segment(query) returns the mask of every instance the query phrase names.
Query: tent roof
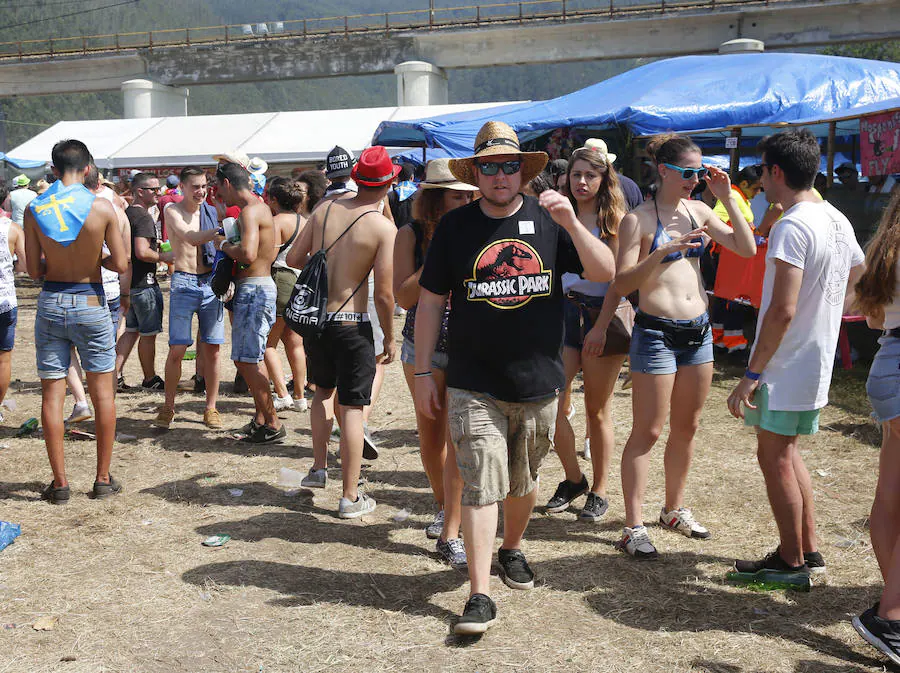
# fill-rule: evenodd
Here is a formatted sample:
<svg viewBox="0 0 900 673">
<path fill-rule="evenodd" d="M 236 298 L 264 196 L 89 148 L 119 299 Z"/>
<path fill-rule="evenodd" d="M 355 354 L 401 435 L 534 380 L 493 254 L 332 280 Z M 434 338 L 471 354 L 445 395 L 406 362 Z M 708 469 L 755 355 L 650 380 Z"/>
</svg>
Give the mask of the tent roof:
<svg viewBox="0 0 900 673">
<path fill-rule="evenodd" d="M 379 142 L 382 134 L 391 136 L 393 144 L 440 146 L 457 156 L 470 153 L 475 134 L 488 119 L 506 121 L 516 130 L 524 141 L 561 127 L 606 128 L 623 124 L 638 136 L 670 131 L 687 133 L 753 125 L 769 125 L 823 122 L 900 107 L 900 64 L 815 54 L 776 53 L 690 56 L 655 61 L 570 94 L 546 101 L 475 111 L 460 115 L 381 124 L 372 142 Z"/>
<path fill-rule="evenodd" d="M 237 148 L 252 156 L 260 156 L 270 163 L 304 163 L 323 160 L 333 146 L 339 144 L 357 154 L 368 145 L 375 127 L 384 119 L 411 119 L 430 114 L 449 113 L 495 107 L 497 102 L 435 106 L 386 107 L 360 109 L 300 111 L 139 119 L 70 121 L 59 122 L 11 151 L 11 155 L 24 160 L 49 161 L 52 146 L 61 139 L 78 138 L 88 146 L 99 168 L 117 168 L 179 166 L 191 164 L 213 165 L 212 155 Z"/>
</svg>

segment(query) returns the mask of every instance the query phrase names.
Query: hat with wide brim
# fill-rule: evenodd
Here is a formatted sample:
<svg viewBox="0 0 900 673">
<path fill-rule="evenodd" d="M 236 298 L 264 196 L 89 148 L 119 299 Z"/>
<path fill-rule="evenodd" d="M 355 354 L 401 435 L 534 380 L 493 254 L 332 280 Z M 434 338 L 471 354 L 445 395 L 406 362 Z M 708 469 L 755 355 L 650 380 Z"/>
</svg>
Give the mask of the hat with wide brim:
<svg viewBox="0 0 900 673">
<path fill-rule="evenodd" d="M 449 165 L 450 160 L 445 158 L 430 160 L 426 166 L 425 179 L 418 185 L 420 189 L 446 189 L 458 191 L 478 191 L 476 186 L 462 182 L 457 179 L 450 170 Z"/>
<path fill-rule="evenodd" d="M 237 164 L 246 169 L 250 163 L 250 160 L 247 154 L 238 150 L 231 150 L 221 154 L 214 155 L 213 159 L 218 162 L 223 163 L 232 163 Z"/>
<path fill-rule="evenodd" d="M 543 152 L 522 152 L 516 132 L 505 122 L 489 121 L 483 125 L 476 137 L 473 155 L 469 157 L 449 160 L 449 168 L 453 175 L 460 181 L 471 185 L 478 186 L 474 165 L 476 158 L 515 154 L 519 155 L 522 163 L 521 170 L 521 177 L 522 185 L 527 184 L 542 171 L 549 159 L 548 155 Z"/>
<path fill-rule="evenodd" d="M 246 167 L 249 173 L 254 173 L 263 174 L 267 172 L 268 168 L 268 164 L 265 160 L 260 157 L 253 157 L 249 162 Z"/>
</svg>

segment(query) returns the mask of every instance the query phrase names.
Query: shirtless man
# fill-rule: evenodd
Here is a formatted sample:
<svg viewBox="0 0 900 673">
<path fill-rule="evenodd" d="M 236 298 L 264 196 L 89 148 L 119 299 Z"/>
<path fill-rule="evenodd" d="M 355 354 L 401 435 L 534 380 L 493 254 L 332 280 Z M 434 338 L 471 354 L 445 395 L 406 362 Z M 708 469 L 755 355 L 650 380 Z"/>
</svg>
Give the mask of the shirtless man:
<svg viewBox="0 0 900 673">
<path fill-rule="evenodd" d="M 104 498 L 118 493 L 122 487 L 109 473 L 116 423 L 114 396 L 115 339 L 101 282 L 101 266 L 117 273 L 126 272 L 128 261 L 115 210 L 107 200 L 96 197 L 82 185 L 93 158 L 86 146 L 78 140 L 63 140 L 52 149 L 53 172 L 59 179 L 51 188 L 30 203 L 24 218 L 27 271 L 34 280 L 44 277 L 43 289 L 39 296 L 35 322 L 36 357 L 38 373 L 42 381 L 42 423 L 53 479 L 41 495 L 55 505 L 68 503 L 70 491 L 65 472 L 63 437 L 64 433 L 63 412 L 66 373 L 69 367 L 72 345 L 76 347 L 87 377 L 89 391 L 96 412 L 97 468 L 93 491 L 94 498 Z M 103 256 L 104 241 L 109 251 L 109 256 Z"/>
<path fill-rule="evenodd" d="M 216 173 L 219 193 L 227 205 L 241 207 L 241 213 L 237 222 L 240 239 L 232 243 L 218 235 L 216 242 L 218 249 L 236 262 L 233 324 L 232 329 L 232 358 L 238 371 L 247 383 L 255 403 L 255 414 L 246 428 L 244 441 L 257 444 L 278 442 L 286 436 L 286 431 L 277 416 L 268 382 L 268 375 L 263 362 L 269 332 L 275 320 L 276 287 L 271 275 L 271 266 L 276 256 L 276 238 L 274 221 L 269 207 L 255 196 L 251 189 L 249 172 L 237 163 L 220 163 Z"/>
<path fill-rule="evenodd" d="M 364 150 L 351 174 L 360 189 L 355 197 L 336 200 L 314 211 L 300 239 L 292 248 L 286 261 L 289 266 L 302 268 L 310 252 L 317 250 L 324 240 L 325 247 L 335 244 L 328 254 L 328 302 L 329 320 L 321 337 L 304 340 L 309 363 L 308 378 L 316 387 L 311 414 L 314 461 L 308 475 L 303 481 L 303 486 L 323 488 L 326 482 L 327 443 L 331 430 L 331 420 L 326 418 L 325 401 L 332 398 L 337 386 L 341 429 L 340 446 L 343 488 L 338 511 L 340 518 L 355 518 L 374 511 L 375 500 L 357 491 L 363 448 L 363 407 L 370 403 L 376 361 L 370 317 L 367 311 L 368 295 L 367 277 L 373 267 L 375 276 L 375 307 L 384 332 L 383 364 L 389 364 L 395 357 L 393 326 L 392 254 L 396 227 L 380 213 L 380 206 L 399 170 L 380 145 Z"/>
<path fill-rule="evenodd" d="M 196 312 L 199 322 L 199 334 L 205 360 L 206 404 L 204 423 L 208 428 L 221 429 L 222 422 L 216 407 L 219 384 L 219 346 L 224 343 L 224 307 L 210 287 L 212 262 L 214 257 L 214 245 L 218 224 L 214 208 L 206 203 L 207 177 L 204 170 L 190 165 L 182 170 L 180 176 L 183 201 L 170 205 L 166 212 L 166 223 L 174 259 L 174 272 L 172 276 L 169 306 L 169 351 L 165 368 L 165 402 L 153 424 L 168 430 L 175 416 L 175 399 L 181 375 L 183 355 L 192 343 L 192 317 Z"/>
</svg>

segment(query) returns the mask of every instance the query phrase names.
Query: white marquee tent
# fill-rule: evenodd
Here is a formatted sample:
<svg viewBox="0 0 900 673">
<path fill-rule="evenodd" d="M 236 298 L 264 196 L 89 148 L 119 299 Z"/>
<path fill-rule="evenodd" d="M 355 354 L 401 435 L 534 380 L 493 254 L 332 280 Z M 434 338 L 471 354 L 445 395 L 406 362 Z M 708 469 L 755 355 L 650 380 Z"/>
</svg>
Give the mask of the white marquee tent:
<svg viewBox="0 0 900 673">
<path fill-rule="evenodd" d="M 406 120 L 491 107 L 499 103 L 446 105 L 329 110 L 109 120 L 61 121 L 11 151 L 9 155 L 19 159 L 49 161 L 52 147 L 58 140 L 76 138 L 86 143 L 100 169 L 167 167 L 214 164 L 212 156 L 235 148 L 251 156 L 259 156 L 271 163 L 311 163 L 323 160 L 332 147 L 339 144 L 357 155 L 370 143 L 375 130 L 382 121 Z"/>
</svg>

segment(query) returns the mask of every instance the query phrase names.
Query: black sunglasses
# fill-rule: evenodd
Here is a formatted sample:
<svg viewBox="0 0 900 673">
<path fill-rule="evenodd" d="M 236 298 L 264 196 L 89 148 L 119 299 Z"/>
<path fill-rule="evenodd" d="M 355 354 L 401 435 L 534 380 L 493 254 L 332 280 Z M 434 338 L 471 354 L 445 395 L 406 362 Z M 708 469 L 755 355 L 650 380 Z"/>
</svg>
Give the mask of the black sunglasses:
<svg viewBox="0 0 900 673">
<path fill-rule="evenodd" d="M 513 160 L 502 162 L 491 162 L 475 163 L 483 176 L 495 176 L 501 168 L 505 175 L 511 175 L 519 172 L 521 165 L 521 160 Z"/>
<path fill-rule="evenodd" d="M 156 187 L 139 187 L 139 189 L 150 191 L 159 192 L 163 189 L 160 185 Z"/>
</svg>

